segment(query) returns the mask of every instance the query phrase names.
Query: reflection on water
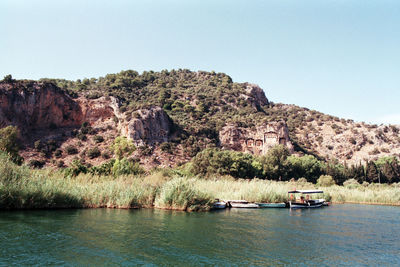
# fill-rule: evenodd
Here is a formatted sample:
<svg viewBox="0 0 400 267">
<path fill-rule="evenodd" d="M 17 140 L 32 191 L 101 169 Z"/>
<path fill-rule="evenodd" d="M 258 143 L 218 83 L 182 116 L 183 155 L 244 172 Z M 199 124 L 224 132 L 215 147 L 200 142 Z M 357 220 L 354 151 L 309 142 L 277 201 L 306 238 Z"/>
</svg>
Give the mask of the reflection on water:
<svg viewBox="0 0 400 267">
<path fill-rule="evenodd" d="M 400 265 L 400 236 L 398 229 L 398 219 L 400 215 L 400 207 L 390 207 L 354 205 L 336 205 L 327 208 L 307 210 L 269 209 L 235 209 L 206 213 L 190 213 L 147 209 L 141 210 L 117 210 L 107 209 L 0 212 L 0 265 L 69 265 L 73 266 L 102 265 L 136 265 L 140 264 L 163 265 L 281 265 L 289 264 L 308 265 Z"/>
</svg>

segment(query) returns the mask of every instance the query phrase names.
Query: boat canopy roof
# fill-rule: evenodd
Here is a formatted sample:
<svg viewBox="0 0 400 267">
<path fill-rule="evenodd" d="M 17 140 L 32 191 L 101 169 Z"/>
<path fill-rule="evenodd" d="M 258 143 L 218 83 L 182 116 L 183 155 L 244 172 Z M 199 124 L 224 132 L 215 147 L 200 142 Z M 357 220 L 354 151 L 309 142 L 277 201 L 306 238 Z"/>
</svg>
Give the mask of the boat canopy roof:
<svg viewBox="0 0 400 267">
<path fill-rule="evenodd" d="M 293 190 L 295 191 L 290 191 L 287 193 L 295 193 L 308 194 L 323 193 L 323 191 L 321 190 Z"/>
</svg>

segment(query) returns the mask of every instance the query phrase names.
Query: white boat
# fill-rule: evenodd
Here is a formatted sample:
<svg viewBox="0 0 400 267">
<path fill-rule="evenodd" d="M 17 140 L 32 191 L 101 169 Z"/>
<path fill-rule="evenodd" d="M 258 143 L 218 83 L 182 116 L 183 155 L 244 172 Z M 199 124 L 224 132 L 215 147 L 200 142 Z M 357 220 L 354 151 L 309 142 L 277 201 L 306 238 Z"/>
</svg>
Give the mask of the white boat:
<svg viewBox="0 0 400 267">
<path fill-rule="evenodd" d="M 256 204 L 254 203 L 242 203 L 234 202 L 230 202 L 230 206 L 233 208 L 258 208 L 260 207 Z"/>
<path fill-rule="evenodd" d="M 218 201 L 213 204 L 213 209 L 225 209 L 227 207 L 227 203 L 223 201 Z"/>
<path fill-rule="evenodd" d="M 286 203 L 282 203 L 284 202 L 280 203 L 256 203 L 259 207 L 260 208 L 284 208 L 286 207 Z"/>
<path fill-rule="evenodd" d="M 257 204 L 253 203 L 249 203 L 248 201 L 244 200 L 227 200 L 225 201 L 229 203 L 228 206 L 232 208 L 259 208 L 259 206 Z"/>
<path fill-rule="evenodd" d="M 288 194 L 291 194 L 289 202 L 289 205 L 291 209 L 302 208 L 318 208 L 324 206 L 326 202 L 325 199 L 310 199 L 309 195 L 312 194 L 319 194 L 324 192 L 321 190 L 292 190 L 294 191 L 289 191 Z M 295 199 L 295 194 L 301 194 L 300 199 Z M 303 196 L 306 195 L 306 197 Z"/>
</svg>

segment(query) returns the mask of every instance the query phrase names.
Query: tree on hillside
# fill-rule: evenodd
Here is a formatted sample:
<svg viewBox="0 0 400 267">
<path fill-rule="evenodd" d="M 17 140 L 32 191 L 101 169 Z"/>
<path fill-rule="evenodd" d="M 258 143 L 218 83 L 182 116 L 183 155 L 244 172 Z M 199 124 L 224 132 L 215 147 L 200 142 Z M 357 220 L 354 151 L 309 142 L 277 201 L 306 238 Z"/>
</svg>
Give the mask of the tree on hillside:
<svg viewBox="0 0 400 267">
<path fill-rule="evenodd" d="M 216 148 L 207 148 L 199 153 L 193 158 L 192 163 L 191 170 L 196 176 L 197 174 L 204 175 L 216 174 L 221 175 L 230 175 L 237 178 L 248 178 L 261 177 L 262 166 L 256 158 L 249 154 L 233 151 L 214 149 Z"/>
<path fill-rule="evenodd" d="M 0 129 L 0 151 L 2 151 L 6 152 L 15 163 L 20 164 L 23 162 L 23 158 L 18 154 L 20 148 L 18 144 L 18 139 L 19 131 L 17 127 L 15 126 L 7 126 L 7 127 Z"/>
<path fill-rule="evenodd" d="M 319 177 L 323 174 L 324 164 L 312 155 L 305 155 L 301 157 L 295 156 L 293 155 L 287 158 L 287 163 L 289 172 L 288 173 L 288 178 L 295 178 L 297 179 L 302 177 L 306 177 L 308 181 L 314 182 L 315 183 Z"/>
<path fill-rule="evenodd" d="M 379 181 L 380 176 L 379 171 L 376 165 L 373 161 L 367 161 L 366 166 L 366 178 L 367 182 L 372 183 L 378 183 Z"/>
<path fill-rule="evenodd" d="M 278 145 L 268 150 L 266 155 L 261 158 L 261 162 L 263 166 L 263 176 L 268 179 L 279 180 L 287 180 L 287 159 L 290 153 L 286 147 L 282 145 Z"/>
<path fill-rule="evenodd" d="M 341 185 L 347 178 L 345 174 L 345 169 L 344 165 L 340 164 L 337 160 L 333 160 L 335 161 L 331 161 L 326 164 L 325 173 L 333 177 L 337 184 Z"/>
<path fill-rule="evenodd" d="M 345 171 L 346 180 L 350 179 L 354 179 L 361 183 L 365 181 L 366 181 L 365 176 L 365 171 L 364 167 L 361 163 L 353 165 L 352 165 L 349 167 L 346 166 Z"/>
<path fill-rule="evenodd" d="M 160 90 L 158 98 L 159 101 L 161 106 L 164 106 L 166 102 L 166 100 L 170 98 L 171 96 L 171 91 L 167 89 L 164 88 Z"/>
<path fill-rule="evenodd" d="M 17 142 L 18 136 L 18 128 L 15 126 L 7 126 L 7 127 L 0 129 L 0 150 L 11 154 L 18 154 L 19 148 L 19 146 Z"/>
<path fill-rule="evenodd" d="M 399 179 L 400 173 L 400 167 L 397 158 L 393 157 L 384 157 L 379 159 L 375 162 L 377 166 L 381 173 L 381 182 L 384 183 L 391 183 L 398 182 L 400 178 Z"/>
<path fill-rule="evenodd" d="M 114 153 L 117 158 L 117 159 L 121 159 L 125 156 L 128 156 L 136 150 L 136 148 L 135 146 L 130 139 L 128 139 L 125 137 L 120 136 L 115 139 L 113 144 L 111 146 L 111 150 L 115 152 Z"/>
<path fill-rule="evenodd" d="M 8 82 L 9 83 L 14 81 L 11 74 L 9 74 L 5 76 L 4 75 L 3 82 Z"/>
</svg>

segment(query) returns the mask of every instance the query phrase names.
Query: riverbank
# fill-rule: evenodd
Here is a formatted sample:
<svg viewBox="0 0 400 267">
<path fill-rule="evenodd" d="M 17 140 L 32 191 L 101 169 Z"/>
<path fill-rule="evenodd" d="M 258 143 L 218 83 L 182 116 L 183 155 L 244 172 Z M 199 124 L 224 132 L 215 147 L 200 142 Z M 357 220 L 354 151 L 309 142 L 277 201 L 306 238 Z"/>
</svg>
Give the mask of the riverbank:
<svg viewBox="0 0 400 267">
<path fill-rule="evenodd" d="M 400 205 L 400 185 L 366 184 L 362 185 L 354 184 L 343 186 L 318 187 L 310 183 L 300 181 L 283 182 L 255 179 L 235 179 L 228 176 L 209 178 L 183 176 L 172 170 L 158 170 L 147 175 L 125 176 L 99 176 L 88 174 L 81 174 L 75 177 L 66 177 L 60 170 L 33 170 L 25 166 L 18 166 L 7 160 L 1 160 L 0 165 L 0 209 L 32 209 L 73 208 L 153 208 L 195 211 L 204 211 L 209 210 L 216 199 L 241 199 L 253 202 L 268 202 L 272 203 L 287 201 L 288 196 L 287 191 L 295 189 L 322 189 L 325 193 L 322 197 L 329 201 L 341 203 L 356 203 L 371 204 Z"/>
</svg>

